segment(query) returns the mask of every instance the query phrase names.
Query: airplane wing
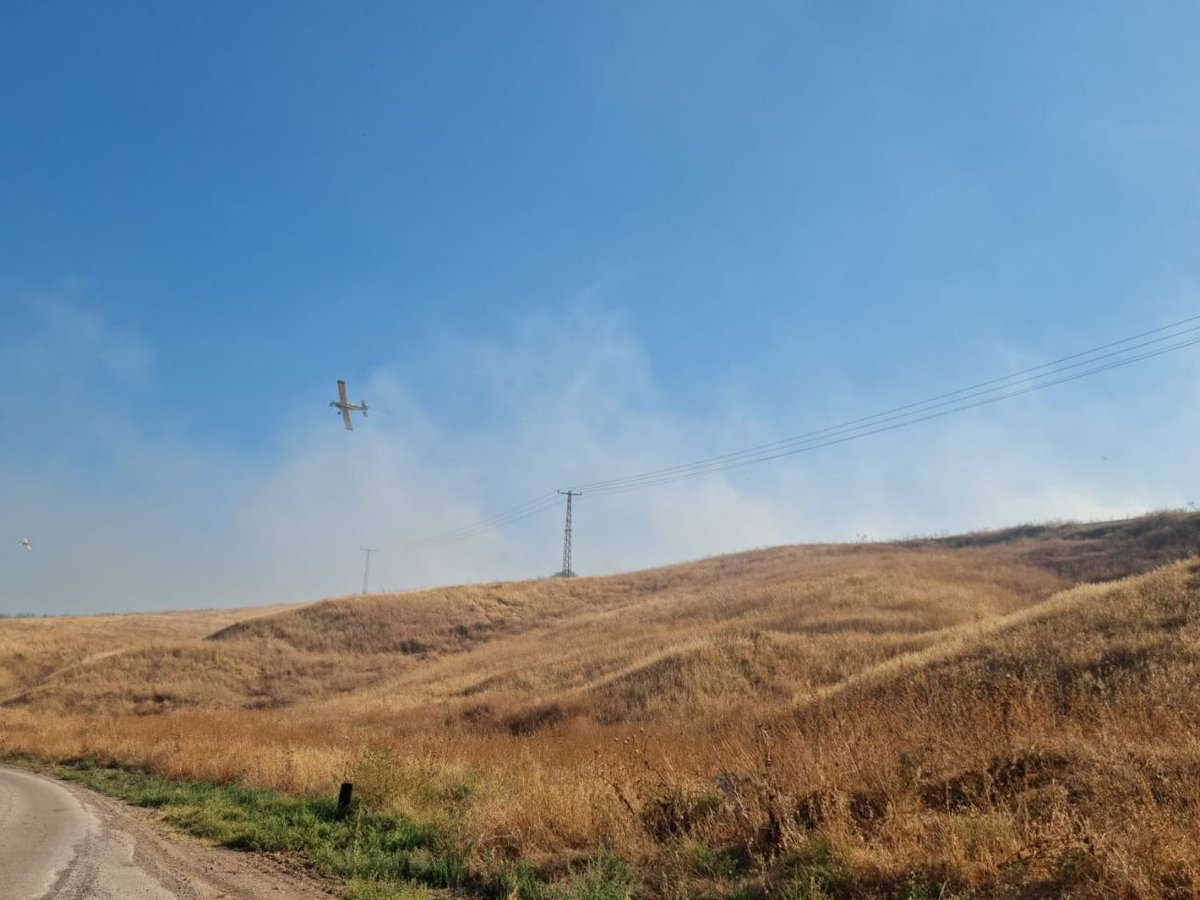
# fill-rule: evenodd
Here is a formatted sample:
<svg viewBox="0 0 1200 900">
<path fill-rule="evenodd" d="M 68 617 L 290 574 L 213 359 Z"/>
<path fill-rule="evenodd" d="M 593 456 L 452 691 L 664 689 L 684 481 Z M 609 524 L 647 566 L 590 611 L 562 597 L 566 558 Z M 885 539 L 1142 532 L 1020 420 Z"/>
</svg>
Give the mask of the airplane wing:
<svg viewBox="0 0 1200 900">
<path fill-rule="evenodd" d="M 338 380 L 337 384 L 340 404 L 344 407 L 347 403 L 347 399 L 346 388 L 344 380 Z"/>
<path fill-rule="evenodd" d="M 353 430 L 353 428 L 349 410 L 346 406 L 342 406 L 341 411 L 346 430 Z"/>
</svg>

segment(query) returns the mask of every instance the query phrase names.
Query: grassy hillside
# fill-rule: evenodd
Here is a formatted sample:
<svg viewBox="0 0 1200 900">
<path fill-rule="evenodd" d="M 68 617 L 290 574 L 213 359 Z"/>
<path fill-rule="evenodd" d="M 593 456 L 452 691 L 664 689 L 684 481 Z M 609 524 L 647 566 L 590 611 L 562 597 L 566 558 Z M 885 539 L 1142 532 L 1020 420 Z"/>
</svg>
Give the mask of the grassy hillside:
<svg viewBox="0 0 1200 900">
<path fill-rule="evenodd" d="M 171 642 L 195 640 L 235 622 L 243 622 L 293 609 L 293 605 L 248 609 L 219 609 L 191 611 L 35 618 L 0 619 L 0 698 L 7 698 L 17 692 L 41 684 L 64 670 L 87 667 L 108 655 Z"/>
<path fill-rule="evenodd" d="M 184 624 L 106 616 L 91 633 L 73 619 L 0 622 L 0 683 L 10 686 L 0 711 L 0 752 L 119 761 L 167 775 L 329 795 L 343 778 L 353 778 L 372 809 L 431 821 L 458 841 L 468 868 L 489 884 L 522 859 L 541 884 L 600 859 L 622 860 L 623 884 L 652 896 L 1192 896 L 1199 891 L 1200 703 L 1193 697 L 1200 655 L 1200 516 L 1171 513 L 1112 523 L 1044 526 L 900 543 L 776 548 L 618 576 L 468 586 L 386 596 L 346 597 L 298 608 Z"/>
</svg>

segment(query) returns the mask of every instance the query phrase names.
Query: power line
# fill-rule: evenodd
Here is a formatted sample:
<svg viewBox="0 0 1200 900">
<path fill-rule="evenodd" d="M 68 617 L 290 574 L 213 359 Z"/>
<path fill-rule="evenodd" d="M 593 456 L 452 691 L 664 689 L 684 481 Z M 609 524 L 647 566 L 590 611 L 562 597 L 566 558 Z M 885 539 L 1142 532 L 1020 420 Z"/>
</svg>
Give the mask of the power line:
<svg viewBox="0 0 1200 900">
<path fill-rule="evenodd" d="M 782 442 L 755 453 L 733 456 L 724 460 L 705 462 L 635 476 L 623 482 L 611 482 L 605 487 L 594 487 L 589 490 L 595 495 L 615 494 L 712 474 L 729 469 L 776 459 L 877 434 L 990 404 L 1127 365 L 1200 343 L 1200 336 L 1180 343 L 1125 359 L 1117 360 L 1080 372 L 1050 380 L 1016 382 L 980 395 L 968 395 L 955 405 L 943 403 L 918 409 L 908 414 L 885 417 L 871 417 L 858 427 L 837 426 L 811 433 L 811 437 Z M 1045 379 L 1074 367 L 1067 367 L 1040 377 Z"/>
<path fill-rule="evenodd" d="M 865 427 L 943 407 L 1010 388 L 1019 383 L 1030 383 L 1075 368 L 1086 366 L 1105 358 L 1110 358 L 1191 333 L 1200 332 L 1200 324 L 1180 330 L 1181 326 L 1200 321 L 1197 316 L 1117 341 L 1004 376 L 886 410 L 882 412 L 755 447 L 716 456 L 685 464 L 598 482 L 581 483 L 573 487 L 593 492 L 627 485 L 673 473 L 701 469 L 760 455 L 842 432 L 857 426 Z M 1107 353 L 1100 352 L 1175 328 L 1173 333 Z"/>
<path fill-rule="evenodd" d="M 1123 367 L 1200 343 L 1200 316 L 1193 316 L 1006 375 L 845 422 L 764 444 L 687 463 L 611 479 L 576 484 L 566 491 L 570 513 L 570 495 L 585 491 L 601 496 L 640 490 L 769 461 L 878 434 L 976 408 Z M 549 492 L 484 520 L 410 543 L 445 543 L 457 541 L 517 522 L 557 505 L 556 492 Z"/>
<path fill-rule="evenodd" d="M 541 512 L 546 509 L 558 505 L 556 492 L 551 491 L 547 493 L 488 518 L 472 524 L 409 542 L 412 543 L 441 543 L 454 541 L 515 522 Z"/>
<path fill-rule="evenodd" d="M 1200 343 L 1200 336 L 1187 341 L 1128 359 L 1114 362 L 1084 372 L 990 396 L 954 407 L 909 418 L 890 424 L 873 423 L 876 427 L 867 426 L 855 432 L 835 436 L 772 453 L 734 461 L 690 472 L 671 474 L 631 484 L 601 489 L 593 489 L 592 494 L 601 496 L 626 492 L 709 475 L 726 470 L 769 461 L 882 433 L 990 404 L 1127 365 Z"/>
</svg>

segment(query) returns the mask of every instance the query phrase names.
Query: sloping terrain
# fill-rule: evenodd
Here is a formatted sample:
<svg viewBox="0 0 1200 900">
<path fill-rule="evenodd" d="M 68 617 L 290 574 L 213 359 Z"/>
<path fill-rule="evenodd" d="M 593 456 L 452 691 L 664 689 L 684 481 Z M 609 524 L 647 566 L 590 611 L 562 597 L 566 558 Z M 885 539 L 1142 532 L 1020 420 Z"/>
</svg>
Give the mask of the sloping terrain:
<svg viewBox="0 0 1200 900">
<path fill-rule="evenodd" d="M 938 543 L 948 547 L 978 547 L 1008 545 L 1027 563 L 1052 571 L 1073 582 L 1099 582 L 1123 578 L 1200 552 L 1200 514 L 1181 512 L 1163 512 L 1139 517 L 1105 522 L 1032 525 L 989 532 L 982 532 L 940 539 Z"/>
<path fill-rule="evenodd" d="M 642 892 L 664 896 L 683 883 L 693 895 L 898 896 L 1192 896 L 1200 891 L 1200 703 L 1193 694 L 1200 671 L 1200 515 L 1165 513 L 1117 522 L 1028 526 L 996 532 L 880 544 L 780 547 L 616 576 L 466 586 L 385 596 L 355 597 L 183 626 L 107 617 L 89 634 L 74 619 L 0 622 L 0 679 L 10 687 L 0 710 L 0 752 L 111 759 L 169 774 L 325 793 L 352 776 L 371 805 L 444 820 L 460 834 L 475 869 L 489 872 L 518 856 L 551 875 L 604 847 L 643 873 Z"/>
<path fill-rule="evenodd" d="M 0 683 L 6 705 L 87 711 L 278 707 L 350 694 L 346 702 L 404 710 L 435 702 L 474 727 L 493 725 L 521 730 L 582 715 L 607 723 L 694 714 L 759 697 L 772 702 L 799 698 L 899 654 L 927 647 L 947 628 L 993 618 L 1041 601 L 1072 584 L 1128 574 L 1189 554 L 1200 541 L 1200 516 L 1161 514 L 1140 519 L 1094 525 L 1029 526 L 1000 532 L 887 544 L 781 547 L 623 575 L 464 586 L 380 596 L 353 596 L 249 616 L 204 614 L 97 618 L 87 631 L 70 619 L 8 622 L 10 642 L 44 649 L 0 652 Z"/>
<path fill-rule="evenodd" d="M 391 708 L 460 700 L 478 725 L 483 703 L 507 707 L 519 729 L 521 703 L 558 710 L 547 720 L 592 713 L 605 722 L 690 712 L 683 701 L 732 702 L 753 694 L 783 699 L 842 678 L 898 652 L 924 646 L 929 635 L 956 624 L 999 615 L 1043 599 L 1067 584 L 1062 578 L 993 549 L 927 547 L 910 551 L 883 545 L 873 548 L 782 548 L 629 575 L 474 586 L 384 596 L 346 597 L 237 622 L 201 638 L 149 641 L 139 632 L 128 650 L 111 649 L 49 671 L 5 700 L 10 705 L 95 711 L 280 706 L 374 687 L 388 696 Z M 737 648 L 754 646 L 754 660 Z"/>
<path fill-rule="evenodd" d="M 87 668 L 100 659 L 137 648 L 198 639 L 228 625 L 291 610 L 294 606 L 282 605 L 273 607 L 217 609 L 173 612 L 0 619 L 0 699 L 44 683 L 62 672 Z"/>
</svg>

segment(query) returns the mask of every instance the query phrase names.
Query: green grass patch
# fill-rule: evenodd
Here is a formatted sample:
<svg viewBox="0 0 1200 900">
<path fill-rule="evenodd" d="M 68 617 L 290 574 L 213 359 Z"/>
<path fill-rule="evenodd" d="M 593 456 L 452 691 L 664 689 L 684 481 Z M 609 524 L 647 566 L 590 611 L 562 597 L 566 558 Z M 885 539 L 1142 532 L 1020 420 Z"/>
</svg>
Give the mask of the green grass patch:
<svg viewBox="0 0 1200 900">
<path fill-rule="evenodd" d="M 698 842 L 690 847 L 688 863 L 689 869 L 695 874 L 704 877 L 729 880 L 735 877 L 741 868 L 740 860 L 734 853 L 727 851 L 717 851 L 702 843 Z"/>
<path fill-rule="evenodd" d="M 346 881 L 349 897 L 365 900 L 422 895 L 412 891 L 417 886 L 451 889 L 474 894 L 489 894 L 488 885 L 471 881 L 464 856 L 449 835 L 437 824 L 415 822 L 400 816 L 369 814 L 354 806 L 346 816 L 339 816 L 333 799 L 289 796 L 275 791 L 197 781 L 173 781 L 151 774 L 84 762 L 53 767 L 50 771 L 57 777 L 82 784 L 135 805 L 159 809 L 163 820 L 184 832 L 213 841 L 227 847 L 252 851 L 291 853 L 310 861 L 321 874 Z"/>
<path fill-rule="evenodd" d="M 550 896 L 567 900 L 631 900 L 636 894 L 638 885 L 636 876 L 619 858 L 606 854 L 601 854 L 590 861 L 584 870 L 573 877 L 567 886 L 555 889 Z"/>
<path fill-rule="evenodd" d="M 5 762 L 21 765 L 67 781 L 75 782 L 134 805 L 156 809 L 163 821 L 184 832 L 227 847 L 249 851 L 289 853 L 310 863 L 320 874 L 341 881 L 347 900 L 413 900 L 431 897 L 473 897 L 500 900 L 629 900 L 639 894 L 640 880 L 621 859 L 603 851 L 551 883 L 524 860 L 513 861 L 487 878 L 469 872 L 464 853 L 444 827 L 436 822 L 419 822 L 400 815 L 371 813 L 355 803 L 347 814 L 339 815 L 333 798 L 295 797 L 275 791 L 230 784 L 168 779 L 148 772 L 86 760 L 55 765 L 10 757 Z M 715 855 L 713 862 L 719 870 L 725 864 Z"/>
</svg>

